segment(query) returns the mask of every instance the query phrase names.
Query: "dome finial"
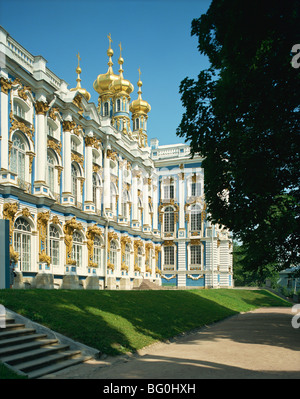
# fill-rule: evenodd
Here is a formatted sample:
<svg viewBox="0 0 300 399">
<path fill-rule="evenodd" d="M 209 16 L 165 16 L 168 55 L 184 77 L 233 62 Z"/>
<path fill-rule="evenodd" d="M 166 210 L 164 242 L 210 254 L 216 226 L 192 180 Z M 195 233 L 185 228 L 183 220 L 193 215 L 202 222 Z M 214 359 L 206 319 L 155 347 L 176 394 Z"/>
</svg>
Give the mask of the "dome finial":
<svg viewBox="0 0 300 399">
<path fill-rule="evenodd" d="M 76 56 L 78 60 L 78 65 L 76 69 L 77 77 L 76 82 L 77 80 L 77 84 L 76 88 L 73 88 L 69 90 L 72 91 L 78 91 L 85 97 L 87 101 L 89 101 L 91 97 L 90 93 L 86 90 L 82 88 L 81 87 L 81 80 L 80 75 L 82 70 L 81 70 L 79 62 L 81 60 L 79 52 L 78 53 Z"/>
</svg>

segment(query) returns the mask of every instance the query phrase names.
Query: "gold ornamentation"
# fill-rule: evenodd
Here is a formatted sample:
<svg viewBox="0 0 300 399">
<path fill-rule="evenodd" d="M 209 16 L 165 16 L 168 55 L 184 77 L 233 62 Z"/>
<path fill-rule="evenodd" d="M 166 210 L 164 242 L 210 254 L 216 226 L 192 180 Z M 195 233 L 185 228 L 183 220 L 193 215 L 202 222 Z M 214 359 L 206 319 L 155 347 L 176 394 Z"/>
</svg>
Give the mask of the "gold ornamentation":
<svg viewBox="0 0 300 399">
<path fill-rule="evenodd" d="M 19 130 L 29 137 L 33 144 L 34 128 L 31 124 L 29 128 L 24 122 L 19 121 L 13 116 L 13 112 L 11 110 L 10 117 L 10 121 L 11 125 L 10 130 L 10 135 L 11 137 L 11 133 L 16 130 Z"/>
<path fill-rule="evenodd" d="M 68 132 L 72 131 L 75 128 L 76 124 L 72 121 L 65 120 L 62 122 L 63 132 Z"/>
<path fill-rule="evenodd" d="M 29 157 L 29 171 L 31 175 L 32 172 L 32 166 L 33 160 L 36 154 L 34 152 L 30 151 L 29 151 L 25 153 L 27 154 L 26 155 L 30 156 Z"/>
<path fill-rule="evenodd" d="M 117 161 L 117 153 L 113 151 L 110 149 L 108 149 L 107 152 L 107 158 L 114 160 L 112 161 Z"/>
<path fill-rule="evenodd" d="M 18 94 L 20 98 L 21 98 L 25 101 L 27 101 L 28 97 L 28 96 L 27 92 L 31 92 L 31 87 L 27 86 L 22 87 L 24 88 L 19 88 L 18 90 Z"/>
<path fill-rule="evenodd" d="M 65 234 L 64 240 L 66 247 L 66 264 L 69 265 L 76 265 L 76 261 L 72 259 L 72 250 L 73 238 L 73 234 L 75 230 L 83 230 L 83 228 L 82 224 L 76 221 L 76 217 L 75 216 L 70 220 L 64 223 L 63 230 Z"/>
<path fill-rule="evenodd" d="M 22 214 L 23 216 L 28 218 L 31 217 L 31 214 L 28 208 L 27 207 L 22 209 Z"/>
<path fill-rule="evenodd" d="M 51 261 L 51 257 L 46 254 L 46 245 L 47 231 L 47 227 L 50 216 L 50 211 L 46 211 L 48 212 L 42 212 L 38 213 L 37 218 L 37 225 L 39 233 L 39 262 L 44 262 L 48 264 L 49 265 Z"/>
<path fill-rule="evenodd" d="M 57 169 L 58 173 L 58 186 L 60 186 L 61 178 L 61 173 L 63 169 L 63 167 L 59 165 L 57 165 L 56 164 L 55 169 Z"/>
<path fill-rule="evenodd" d="M 96 224 L 92 226 L 90 226 L 88 228 L 86 234 L 87 239 L 88 255 L 88 263 L 89 267 L 98 267 L 98 264 L 94 262 L 93 263 L 94 247 L 94 240 L 96 235 L 101 237 L 103 235 L 101 230 L 98 228 Z"/>
<path fill-rule="evenodd" d="M 83 111 L 82 102 L 82 95 L 78 93 L 74 98 L 73 100 L 73 104 L 76 105 L 77 108 L 79 108 L 78 114 L 82 116 L 84 109 Z"/>
<path fill-rule="evenodd" d="M 35 104 L 34 104 L 37 115 L 45 115 L 49 109 L 49 107 L 48 103 L 41 101 L 36 101 Z"/>
<path fill-rule="evenodd" d="M 161 244 L 164 246 L 173 246 L 174 244 L 173 240 L 166 240 Z"/>
<path fill-rule="evenodd" d="M 59 114 L 59 109 L 54 107 L 52 108 L 51 108 L 49 112 L 49 116 L 52 120 L 56 120 L 57 116 L 58 112 Z"/>
<path fill-rule="evenodd" d="M 87 147 L 90 146 L 95 147 L 93 148 L 99 149 L 101 146 L 102 145 L 100 139 L 95 138 L 97 137 L 91 136 L 85 136 L 84 141 L 85 139 L 85 144 Z"/>
<path fill-rule="evenodd" d="M 9 79 L 5 79 L 4 77 L 0 77 L 1 92 L 5 93 L 3 94 L 8 94 L 8 91 L 11 89 L 12 83 Z"/>
<path fill-rule="evenodd" d="M 59 220 L 57 215 L 54 215 L 51 220 L 51 222 L 52 224 L 61 225 L 61 222 Z"/>
<path fill-rule="evenodd" d="M 83 155 L 77 154 L 73 154 L 75 153 L 71 152 L 71 161 L 74 161 L 80 164 L 82 167 L 83 169 L 84 159 Z"/>
<path fill-rule="evenodd" d="M 131 240 L 128 236 L 122 236 L 121 239 L 121 270 L 127 271 L 127 273 L 129 269 L 129 265 L 126 265 L 125 260 L 126 259 L 125 254 L 126 244 L 131 244 L 132 241 Z"/>
<path fill-rule="evenodd" d="M 15 218 L 15 214 L 17 213 L 18 209 L 18 203 L 16 202 L 14 203 L 5 203 L 3 206 L 3 218 L 9 220 L 10 242 L 12 238 L 13 226 Z"/>
<path fill-rule="evenodd" d="M 83 137 L 83 129 L 81 125 L 75 125 L 75 127 L 73 129 L 73 133 L 77 136 L 79 137 L 81 134 Z"/>
<path fill-rule="evenodd" d="M 58 142 L 55 140 L 51 138 L 48 138 L 47 142 L 47 146 L 52 149 L 57 153 L 58 153 L 61 158 L 61 150 L 62 146 L 60 142 Z"/>
</svg>

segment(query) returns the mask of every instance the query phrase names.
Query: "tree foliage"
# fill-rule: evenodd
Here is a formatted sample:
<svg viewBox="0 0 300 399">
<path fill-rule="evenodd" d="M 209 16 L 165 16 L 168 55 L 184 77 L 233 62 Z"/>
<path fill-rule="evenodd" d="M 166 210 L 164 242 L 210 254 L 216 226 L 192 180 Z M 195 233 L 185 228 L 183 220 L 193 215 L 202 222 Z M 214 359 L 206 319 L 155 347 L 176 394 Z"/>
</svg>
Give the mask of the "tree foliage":
<svg viewBox="0 0 300 399">
<path fill-rule="evenodd" d="M 247 254 L 243 262 L 256 269 L 269 264 L 280 264 L 282 268 L 291 263 L 299 263 L 299 194 L 300 70 L 291 66 L 293 45 L 300 42 L 300 2 L 296 0 L 283 1 L 257 0 L 213 0 L 206 14 L 192 21 L 192 34 L 198 37 L 198 50 L 209 57 L 210 67 L 200 72 L 197 79 L 184 78 L 180 86 L 181 98 L 185 111 L 176 133 L 190 143 L 193 154 L 198 153 L 204 157 L 203 165 L 205 172 L 205 193 L 207 205 L 212 221 L 228 227 L 243 244 Z"/>
</svg>

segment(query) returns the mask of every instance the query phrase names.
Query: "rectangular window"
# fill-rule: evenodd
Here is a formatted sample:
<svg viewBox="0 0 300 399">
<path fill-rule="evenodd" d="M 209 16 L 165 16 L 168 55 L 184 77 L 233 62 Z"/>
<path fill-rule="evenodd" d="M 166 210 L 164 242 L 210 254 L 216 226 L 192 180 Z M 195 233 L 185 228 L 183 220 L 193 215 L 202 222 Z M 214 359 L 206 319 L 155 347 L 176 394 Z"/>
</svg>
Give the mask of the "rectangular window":
<svg viewBox="0 0 300 399">
<path fill-rule="evenodd" d="M 174 247 L 172 246 L 168 246 L 164 248 L 164 265 L 167 266 L 174 266 Z"/>
<path fill-rule="evenodd" d="M 50 239 L 50 253 L 51 261 L 54 266 L 58 266 L 59 264 L 59 241 L 54 240 Z"/>
<path fill-rule="evenodd" d="M 193 245 L 189 248 L 191 248 L 191 265 L 201 265 L 201 246 L 199 245 Z"/>
<path fill-rule="evenodd" d="M 173 199 L 174 197 L 174 185 L 165 185 L 164 188 L 164 199 Z"/>
<path fill-rule="evenodd" d="M 201 194 L 201 183 L 197 182 L 193 183 L 191 185 L 191 195 L 194 196 L 200 196 Z"/>
</svg>

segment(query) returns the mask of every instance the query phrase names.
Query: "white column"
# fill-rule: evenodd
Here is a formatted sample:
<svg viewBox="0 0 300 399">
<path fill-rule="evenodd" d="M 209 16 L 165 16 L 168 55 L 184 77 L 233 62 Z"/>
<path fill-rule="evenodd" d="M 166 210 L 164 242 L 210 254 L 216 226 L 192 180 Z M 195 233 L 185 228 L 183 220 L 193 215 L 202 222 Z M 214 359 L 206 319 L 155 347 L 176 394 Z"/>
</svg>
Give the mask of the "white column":
<svg viewBox="0 0 300 399">
<path fill-rule="evenodd" d="M 139 222 L 138 221 L 138 200 L 137 183 L 138 171 L 133 169 L 132 170 L 132 221 L 135 223 Z"/>
<path fill-rule="evenodd" d="M 148 177 L 144 177 L 143 180 L 143 198 L 144 212 L 144 216 L 143 225 L 147 227 L 150 226 L 150 222 L 149 207 L 148 200 L 149 202 L 148 196 L 149 198 L 149 194 L 148 189 L 149 191 L 148 184 Z"/>
<path fill-rule="evenodd" d="M 87 137 L 85 141 L 86 142 L 85 153 L 85 180 L 86 184 L 85 189 L 85 201 L 88 202 L 93 202 L 93 163 L 92 146 L 90 140 L 89 142 L 90 137 Z"/>
<path fill-rule="evenodd" d="M 36 109 L 36 160 L 35 181 L 40 182 L 46 182 L 47 158 L 47 147 L 46 124 L 46 117 L 45 115 L 48 108 L 47 104 L 42 102 L 37 101 L 35 105 Z"/>
<path fill-rule="evenodd" d="M 1 132 L 1 162 L 0 169 L 2 168 L 8 170 L 9 165 L 8 152 L 8 142 L 9 138 L 8 123 L 8 91 L 11 87 L 11 82 L 10 84 L 8 80 L 1 77 L 0 80 L 1 87 L 0 98 L 1 113 L 0 116 L 1 126 L 0 124 Z"/>
<path fill-rule="evenodd" d="M 185 220 L 184 201 L 185 193 L 184 191 L 185 187 L 184 174 L 182 173 L 180 173 L 178 183 L 179 181 L 179 229 L 184 229 L 185 227 Z"/>
<path fill-rule="evenodd" d="M 72 191 L 71 186 L 72 188 L 71 169 L 71 138 L 72 122 L 70 121 L 65 120 L 64 122 L 63 120 L 63 161 L 64 163 L 63 168 L 64 166 L 63 175 L 63 193 L 70 194 L 71 194 Z"/>
<path fill-rule="evenodd" d="M 106 209 L 110 208 L 110 160 L 107 156 L 107 149 L 105 149 L 104 154 L 104 165 L 103 174 L 104 180 L 103 187 L 104 185 L 103 195 L 103 199 L 104 211 L 105 213 Z"/>
</svg>

